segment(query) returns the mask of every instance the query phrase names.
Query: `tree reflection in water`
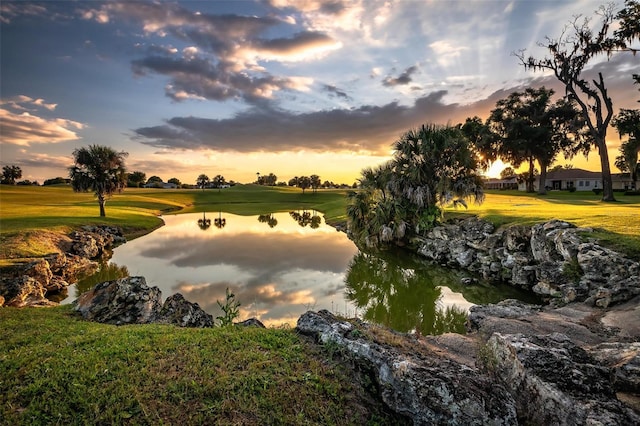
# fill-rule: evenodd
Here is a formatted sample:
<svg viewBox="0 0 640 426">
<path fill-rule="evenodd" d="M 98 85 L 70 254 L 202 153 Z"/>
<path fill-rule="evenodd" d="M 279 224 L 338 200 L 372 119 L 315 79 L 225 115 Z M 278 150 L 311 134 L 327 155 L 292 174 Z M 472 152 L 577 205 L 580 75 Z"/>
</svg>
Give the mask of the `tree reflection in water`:
<svg viewBox="0 0 640 426">
<path fill-rule="evenodd" d="M 102 263 L 98 271 L 94 274 L 84 278 L 78 281 L 75 286 L 76 298 L 80 296 L 83 293 L 91 289 L 97 284 L 108 281 L 111 281 L 129 276 L 129 272 L 126 266 L 120 266 L 114 263 Z"/>
<path fill-rule="evenodd" d="M 203 212 L 203 218 L 197 220 L 200 229 L 205 230 L 209 228 L 211 224 L 211 220 L 207 218 L 206 219 L 205 212 Z"/>
<path fill-rule="evenodd" d="M 215 219 L 214 218 L 214 223 L 217 228 L 220 229 L 221 229 L 226 226 L 226 218 L 223 218 L 222 216 L 222 212 L 219 212 L 219 217 Z"/>
<path fill-rule="evenodd" d="M 301 213 L 298 211 L 293 211 L 289 212 L 290 216 L 302 227 L 306 227 L 308 224 L 312 229 L 316 229 L 322 224 L 322 218 L 318 214 L 318 212 L 314 210 L 311 212 L 305 210 Z"/>
<path fill-rule="evenodd" d="M 261 223 L 267 223 L 270 228 L 274 228 L 278 224 L 278 220 L 275 218 L 273 213 L 268 214 L 259 215 L 257 220 Z"/>
<path fill-rule="evenodd" d="M 453 306 L 443 309 L 437 305 L 442 296 L 441 287 L 455 281 L 459 282 L 459 278 L 455 272 L 436 267 L 432 268 L 422 268 L 411 265 L 402 257 L 407 255 L 382 252 L 373 254 L 358 252 L 351 261 L 346 274 L 346 298 L 354 303 L 358 309 L 362 310 L 362 315 L 365 320 L 381 324 L 401 332 L 416 331 L 424 335 L 432 335 L 450 332 L 465 333 L 466 310 Z"/>
</svg>

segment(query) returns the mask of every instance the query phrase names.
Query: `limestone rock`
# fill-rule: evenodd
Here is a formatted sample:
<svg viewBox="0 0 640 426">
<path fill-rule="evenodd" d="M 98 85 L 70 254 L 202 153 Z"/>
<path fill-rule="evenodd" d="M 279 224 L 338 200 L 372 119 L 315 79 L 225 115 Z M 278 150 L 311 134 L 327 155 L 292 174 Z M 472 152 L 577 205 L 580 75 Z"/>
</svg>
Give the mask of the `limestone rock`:
<svg viewBox="0 0 640 426">
<path fill-rule="evenodd" d="M 400 353 L 392 347 L 361 338 L 349 322 L 340 321 L 327 311 L 305 313 L 298 320 L 297 329 L 302 333 L 314 336 L 323 343 L 331 342 L 340 346 L 370 368 L 370 374 L 375 377 L 382 400 L 392 411 L 410 418 L 416 425 L 446 424 L 455 425 L 508 425 L 517 424 L 514 400 L 501 385 L 497 385 L 478 370 L 463 363 L 457 362 L 450 358 L 443 358 L 434 353 L 429 356 Z"/>
<path fill-rule="evenodd" d="M 584 424 L 640 424 L 640 416 L 618 400 L 610 383 L 608 370 L 600 365 L 584 350 L 572 343 L 566 335 L 556 333 L 542 336 L 504 335 L 496 333 L 489 340 L 487 346 L 489 352 L 486 356 L 490 369 L 516 400 L 519 418 L 527 424 L 579 425 Z"/>
<path fill-rule="evenodd" d="M 256 318 L 250 318 L 241 322 L 235 323 L 234 324 L 234 325 L 244 327 L 266 328 L 262 322 Z"/>
<path fill-rule="evenodd" d="M 588 352 L 602 365 L 612 369 L 613 385 L 616 391 L 630 392 L 640 394 L 640 342 L 633 342 L 629 343 L 621 342 L 607 342 L 588 349 Z"/>
<path fill-rule="evenodd" d="M 200 308 L 197 303 L 188 302 L 179 292 L 167 298 L 158 314 L 157 322 L 173 324 L 183 327 L 199 327 L 197 328 L 213 327 L 214 324 L 212 315 L 208 314 Z"/>
<path fill-rule="evenodd" d="M 93 259 L 104 253 L 106 249 L 111 248 L 126 241 L 122 235 L 122 231 L 120 228 L 108 226 L 85 226 L 79 231 L 74 231 L 71 235 L 72 242 L 71 245 L 71 252 L 87 259 Z"/>
<path fill-rule="evenodd" d="M 585 242 L 581 234 L 592 231 L 587 228 L 578 228 L 565 221 L 553 220 L 530 227 L 524 226 L 513 226 L 495 231 L 493 225 L 476 218 L 470 218 L 436 226 L 421 237 L 415 238 L 419 254 L 438 263 L 462 268 L 480 274 L 489 281 L 505 282 L 535 292 L 557 306 L 573 302 L 581 302 L 604 308 L 627 301 L 640 294 L 640 264 L 592 242 Z"/>
<path fill-rule="evenodd" d="M 75 310 L 81 313 L 84 319 L 104 323 L 120 325 L 138 323 L 149 323 L 155 321 L 161 308 L 161 291 L 156 287 L 148 287 L 144 277 L 128 277 L 101 283 L 82 295 L 76 300 Z"/>
<path fill-rule="evenodd" d="M 37 281 L 45 288 L 48 287 L 49 283 L 53 275 L 50 269 L 48 261 L 44 259 L 37 259 L 26 266 L 24 270 L 24 275 L 34 278 Z"/>
<path fill-rule="evenodd" d="M 33 278 L 25 275 L 14 277 L 3 277 L 0 280 L 0 294 L 4 299 L 4 306 L 18 307 L 39 306 L 47 306 L 56 305 L 46 300 L 45 295 L 46 291 L 40 282 Z"/>
</svg>

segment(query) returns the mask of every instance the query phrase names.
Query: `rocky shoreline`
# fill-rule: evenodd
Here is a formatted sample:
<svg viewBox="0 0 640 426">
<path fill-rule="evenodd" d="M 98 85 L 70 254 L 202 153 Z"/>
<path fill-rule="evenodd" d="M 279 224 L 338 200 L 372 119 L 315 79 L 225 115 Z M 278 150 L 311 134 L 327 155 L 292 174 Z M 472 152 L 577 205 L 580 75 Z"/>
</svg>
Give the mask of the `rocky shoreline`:
<svg viewBox="0 0 640 426">
<path fill-rule="evenodd" d="M 24 307 L 57 306 L 47 296 L 55 295 L 65 291 L 68 286 L 75 283 L 81 278 L 92 274 L 100 267 L 97 260 L 103 256 L 107 256 L 109 251 L 116 246 L 126 242 L 121 229 L 113 226 L 85 226 L 78 230 L 73 232 L 60 243 L 59 252 L 22 264 L 3 269 L 0 279 L 0 306 Z"/>
<path fill-rule="evenodd" d="M 416 424 L 482 425 L 543 424 L 577 425 L 582 424 L 640 424 L 640 264 L 599 245 L 588 236 L 591 231 L 557 220 L 529 227 L 519 226 L 496 230 L 492 224 L 473 218 L 438 226 L 415 241 L 419 254 L 439 263 L 472 271 L 491 281 L 509 282 L 546 298 L 546 306 L 530 305 L 511 300 L 492 305 L 473 306 L 470 311 L 466 335 L 450 334 L 431 336 L 397 333 L 372 324 L 338 318 L 326 311 L 304 313 L 298 320 L 297 331 L 325 345 L 360 373 L 372 380 L 379 399 L 399 416 Z M 209 327 L 214 325 L 211 316 L 179 295 L 172 296 L 162 303 L 158 288 L 147 286 L 143 277 L 129 277 L 99 284 L 79 299 L 75 308 L 85 319 L 113 324 L 136 323 L 162 323 L 190 327 Z M 0 292 L 6 306 L 46 306 L 45 291 L 57 291 L 79 274 L 97 265 L 95 258 L 122 240 L 118 230 L 93 227 L 71 236 L 67 252 L 31 262 L 13 276 L 2 277 Z"/>
</svg>

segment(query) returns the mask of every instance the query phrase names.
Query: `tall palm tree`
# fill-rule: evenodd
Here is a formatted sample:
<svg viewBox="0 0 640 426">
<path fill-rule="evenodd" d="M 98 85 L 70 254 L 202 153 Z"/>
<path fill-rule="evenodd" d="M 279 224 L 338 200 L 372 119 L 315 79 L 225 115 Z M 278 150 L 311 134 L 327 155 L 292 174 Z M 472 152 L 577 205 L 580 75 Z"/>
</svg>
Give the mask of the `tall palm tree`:
<svg viewBox="0 0 640 426">
<path fill-rule="evenodd" d="M 121 192 L 127 184 L 127 176 L 124 161 L 129 154 L 125 152 L 117 152 L 109 147 L 97 145 L 90 145 L 90 146 L 77 149 L 73 151 L 74 165 L 69 168 L 69 174 L 73 190 L 77 192 L 84 192 L 93 191 L 98 200 L 100 209 L 100 217 L 106 217 L 104 205 L 107 199 L 117 192 Z"/>
</svg>

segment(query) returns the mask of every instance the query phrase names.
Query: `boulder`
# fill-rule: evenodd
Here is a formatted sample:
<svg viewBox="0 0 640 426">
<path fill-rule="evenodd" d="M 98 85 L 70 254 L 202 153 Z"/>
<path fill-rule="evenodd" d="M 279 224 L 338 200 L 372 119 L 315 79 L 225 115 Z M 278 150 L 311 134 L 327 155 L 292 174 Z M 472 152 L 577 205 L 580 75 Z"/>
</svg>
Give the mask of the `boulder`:
<svg viewBox="0 0 640 426">
<path fill-rule="evenodd" d="M 70 252 L 88 259 L 93 259 L 103 254 L 106 250 L 126 241 L 122 234 L 122 230 L 120 228 L 108 226 L 83 226 L 80 231 L 74 231 L 70 236 L 72 240 Z"/>
<path fill-rule="evenodd" d="M 526 336 L 522 334 L 506 335 L 496 333 L 488 340 L 485 358 L 486 366 L 496 377 L 499 383 L 506 387 L 515 400 L 520 421 L 527 424 L 579 425 L 584 424 L 640 424 L 640 415 L 618 400 L 609 378 L 609 370 L 601 365 L 583 349 L 575 345 L 565 334 L 536 335 Z"/>
<path fill-rule="evenodd" d="M 640 263 L 632 261 L 616 252 L 593 243 L 584 243 L 579 246 L 577 260 L 583 274 L 580 280 L 580 284 L 587 288 L 588 296 L 584 302 L 604 308 L 610 305 L 627 301 L 640 294 Z"/>
<path fill-rule="evenodd" d="M 161 291 L 156 287 L 148 287 L 144 277 L 128 277 L 101 283 L 82 295 L 75 301 L 75 311 L 80 312 L 84 319 L 97 322 L 120 325 L 125 324 L 133 324 L 150 323 L 155 321 L 161 308 Z"/>
<path fill-rule="evenodd" d="M 33 278 L 37 281 L 45 288 L 47 288 L 51 279 L 53 275 L 50 269 L 48 261 L 44 259 L 38 259 L 33 261 L 26 265 L 23 274 Z"/>
<path fill-rule="evenodd" d="M 319 312 L 307 312 L 298 319 L 297 328 L 301 333 L 313 336 L 321 342 L 327 344 L 338 345 L 347 353 L 368 369 L 368 374 L 375 379 L 381 399 L 393 411 L 409 418 L 417 425 L 446 424 L 455 425 L 508 425 L 517 424 L 517 419 L 514 400 L 504 387 L 496 384 L 477 369 L 462 362 L 457 362 L 451 357 L 443 357 L 417 344 L 415 350 L 400 351 L 390 345 L 366 339 L 351 323 L 339 320 L 328 311 L 324 310 Z"/>
<path fill-rule="evenodd" d="M 234 324 L 234 325 L 244 327 L 245 327 L 266 328 L 262 322 L 256 318 L 250 318 L 241 322 L 235 323 Z"/>
<path fill-rule="evenodd" d="M 3 306 L 19 307 L 40 306 L 51 306 L 56 304 L 47 300 L 45 297 L 46 290 L 41 283 L 32 277 L 25 275 L 16 276 L 16 277 L 7 276 L 0 278 L 0 293 L 4 300 Z"/>
<path fill-rule="evenodd" d="M 212 315 L 208 314 L 200 308 L 198 304 L 187 301 L 179 292 L 167 298 L 157 316 L 156 322 L 174 324 L 183 327 L 199 327 L 197 328 L 213 327 L 214 323 Z"/>
<path fill-rule="evenodd" d="M 628 392 L 640 394 L 640 342 L 607 342 L 587 349 L 590 355 L 597 360 L 599 364 L 610 368 L 613 380 L 613 386 L 616 391 Z"/>
</svg>

